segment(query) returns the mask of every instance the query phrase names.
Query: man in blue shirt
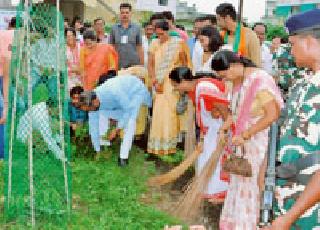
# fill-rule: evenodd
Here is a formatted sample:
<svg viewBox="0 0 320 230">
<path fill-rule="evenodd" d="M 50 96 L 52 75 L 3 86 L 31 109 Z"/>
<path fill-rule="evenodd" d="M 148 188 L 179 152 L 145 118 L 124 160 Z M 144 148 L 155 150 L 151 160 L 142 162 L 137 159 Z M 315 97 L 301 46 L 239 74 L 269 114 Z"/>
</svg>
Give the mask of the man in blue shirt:
<svg viewBox="0 0 320 230">
<path fill-rule="evenodd" d="M 134 136 L 136 121 L 141 105 L 146 105 L 150 107 L 152 102 L 150 94 L 142 81 L 138 77 L 127 75 L 125 76 L 121 76 L 109 79 L 99 86 L 93 91 L 87 91 L 80 94 L 75 94 L 71 95 L 73 105 L 82 110 L 89 111 L 89 131 L 94 148 L 96 152 L 100 152 L 101 138 L 105 133 L 101 133 L 99 122 L 101 121 L 101 116 L 104 119 L 113 119 L 117 121 L 117 128 L 111 132 L 108 138 L 110 141 L 118 135 L 120 130 L 124 129 L 124 136 L 121 144 L 119 162 L 119 166 L 124 166 L 128 164 L 128 158 Z"/>
<path fill-rule="evenodd" d="M 202 18 L 198 17 L 199 18 L 196 18 L 194 22 L 193 33 L 193 37 L 189 38 L 187 41 L 188 46 L 190 51 L 190 56 L 192 59 L 193 52 L 196 42 L 198 38 L 198 36 L 200 29 L 202 26 Z"/>
<path fill-rule="evenodd" d="M 119 69 L 126 68 L 135 65 L 144 65 L 144 54 L 142 44 L 142 39 L 141 30 L 140 26 L 136 24 L 131 22 L 132 8 L 129 3 L 120 3 L 120 23 L 115 24 L 112 28 L 109 39 L 109 43 L 114 46 L 119 55 Z"/>
</svg>

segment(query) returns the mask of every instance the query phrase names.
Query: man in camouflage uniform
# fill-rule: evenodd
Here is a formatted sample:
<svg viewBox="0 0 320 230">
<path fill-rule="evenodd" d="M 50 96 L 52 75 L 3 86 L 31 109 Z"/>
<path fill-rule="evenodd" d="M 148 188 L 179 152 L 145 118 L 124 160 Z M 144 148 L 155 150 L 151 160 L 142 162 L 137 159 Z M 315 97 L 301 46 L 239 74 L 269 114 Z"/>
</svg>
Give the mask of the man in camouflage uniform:
<svg viewBox="0 0 320 230">
<path fill-rule="evenodd" d="M 298 67 L 305 67 L 311 70 L 311 72 L 298 80 L 292 88 L 287 103 L 288 114 L 282 127 L 280 141 L 278 156 L 278 161 L 282 164 L 277 169 L 277 177 L 278 175 L 276 190 L 277 203 L 275 211 L 277 217 L 274 221 L 269 229 L 279 229 L 283 230 L 290 229 L 319 229 L 320 225 L 320 213 L 319 209 L 320 193 L 320 103 L 320 9 L 317 9 L 293 16 L 286 22 L 290 35 L 290 42 L 292 46 L 291 52 L 294 57 Z"/>
<path fill-rule="evenodd" d="M 304 68 L 298 68 L 295 63 L 293 56 L 291 54 L 291 45 L 287 43 L 285 44 L 281 44 L 277 50 L 273 53 L 273 73 L 276 78 L 277 81 L 282 93 L 285 100 L 289 97 L 288 96 L 291 86 L 293 86 L 297 80 L 303 78 L 306 74 L 306 69 Z"/>
</svg>

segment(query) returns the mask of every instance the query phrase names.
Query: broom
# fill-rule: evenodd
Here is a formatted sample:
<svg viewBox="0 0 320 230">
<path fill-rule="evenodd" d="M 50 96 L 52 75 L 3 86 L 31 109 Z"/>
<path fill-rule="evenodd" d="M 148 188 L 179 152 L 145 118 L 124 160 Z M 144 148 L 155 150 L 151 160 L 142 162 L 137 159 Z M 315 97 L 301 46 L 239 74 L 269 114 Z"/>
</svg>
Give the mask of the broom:
<svg viewBox="0 0 320 230">
<path fill-rule="evenodd" d="M 175 180 L 183 174 L 194 162 L 202 152 L 202 142 L 200 142 L 197 146 L 193 153 L 188 156 L 181 164 L 169 171 L 169 172 L 162 175 L 153 177 L 149 179 L 147 183 L 148 183 L 149 186 L 160 186 L 171 182 Z"/>
<path fill-rule="evenodd" d="M 194 123 L 195 118 L 194 113 L 195 115 L 194 107 L 192 102 L 189 98 L 188 100 L 187 115 L 187 130 L 185 138 L 185 144 L 184 148 L 185 152 L 185 156 L 187 157 L 192 154 L 195 148 L 196 140 L 195 133 L 195 121 Z"/>
<path fill-rule="evenodd" d="M 200 210 L 202 198 L 203 191 L 207 188 L 208 183 L 213 173 L 216 168 L 217 164 L 224 149 L 225 143 L 221 138 L 218 142 L 217 148 L 211 156 L 204 168 L 201 172 L 199 176 L 195 177 L 188 187 L 186 191 L 179 201 L 176 207 L 170 211 L 173 215 L 182 219 L 189 220 L 194 218 L 198 216 Z"/>
</svg>

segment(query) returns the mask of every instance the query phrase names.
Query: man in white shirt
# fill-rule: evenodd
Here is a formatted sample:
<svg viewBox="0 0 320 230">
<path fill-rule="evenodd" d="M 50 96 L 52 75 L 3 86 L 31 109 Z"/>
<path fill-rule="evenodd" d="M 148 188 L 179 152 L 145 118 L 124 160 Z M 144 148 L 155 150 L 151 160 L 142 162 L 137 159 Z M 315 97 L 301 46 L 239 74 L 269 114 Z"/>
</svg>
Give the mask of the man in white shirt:
<svg viewBox="0 0 320 230">
<path fill-rule="evenodd" d="M 154 28 L 151 22 L 146 22 L 143 27 L 144 27 L 144 35 L 142 37 L 142 42 L 144 53 L 144 65 L 147 69 L 148 63 L 148 55 L 149 45 L 151 42 L 152 36 L 154 33 Z"/>
<path fill-rule="evenodd" d="M 265 24 L 258 22 L 260 23 L 255 23 L 252 29 L 256 33 L 258 38 L 259 38 L 261 47 L 261 67 L 270 74 L 272 74 L 272 54 L 269 47 L 266 42 L 265 40 L 267 31 L 267 27 Z"/>
</svg>

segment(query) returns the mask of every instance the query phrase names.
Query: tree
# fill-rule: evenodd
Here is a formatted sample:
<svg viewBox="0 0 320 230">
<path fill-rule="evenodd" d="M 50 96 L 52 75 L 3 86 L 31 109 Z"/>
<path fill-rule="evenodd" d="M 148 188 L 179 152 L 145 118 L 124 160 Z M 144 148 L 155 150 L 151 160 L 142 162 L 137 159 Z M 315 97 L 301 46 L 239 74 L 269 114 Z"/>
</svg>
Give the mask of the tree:
<svg viewBox="0 0 320 230">
<path fill-rule="evenodd" d="M 279 37 L 284 38 L 288 36 L 288 35 L 284 27 L 283 26 L 268 24 L 267 27 L 268 27 L 267 36 L 267 40 L 271 41 L 274 37 Z"/>
</svg>

